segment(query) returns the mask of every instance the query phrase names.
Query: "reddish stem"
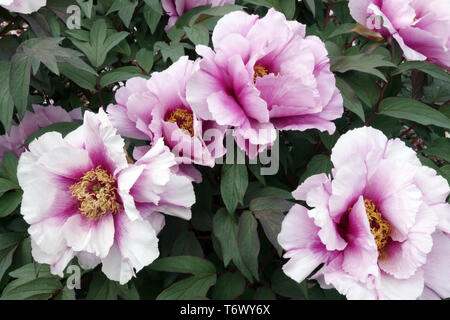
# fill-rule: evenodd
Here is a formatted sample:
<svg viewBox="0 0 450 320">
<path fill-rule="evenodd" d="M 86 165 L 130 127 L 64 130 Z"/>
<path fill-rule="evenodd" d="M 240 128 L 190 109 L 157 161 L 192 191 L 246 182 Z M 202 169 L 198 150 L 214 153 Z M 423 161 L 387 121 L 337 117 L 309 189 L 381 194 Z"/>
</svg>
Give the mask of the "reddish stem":
<svg viewBox="0 0 450 320">
<path fill-rule="evenodd" d="M 384 94 L 388 85 L 390 78 L 388 77 L 387 81 L 384 85 L 381 92 L 376 105 L 372 112 L 371 116 L 370 116 L 365 125 L 368 126 L 369 126 L 375 115 L 377 113 L 382 100 L 383 100 Z"/>
<path fill-rule="evenodd" d="M 334 4 L 335 3 L 329 2 L 327 8 L 327 10 L 325 19 L 324 23 L 323 30 L 325 30 L 329 19 L 330 17 L 330 12 Z"/>
</svg>

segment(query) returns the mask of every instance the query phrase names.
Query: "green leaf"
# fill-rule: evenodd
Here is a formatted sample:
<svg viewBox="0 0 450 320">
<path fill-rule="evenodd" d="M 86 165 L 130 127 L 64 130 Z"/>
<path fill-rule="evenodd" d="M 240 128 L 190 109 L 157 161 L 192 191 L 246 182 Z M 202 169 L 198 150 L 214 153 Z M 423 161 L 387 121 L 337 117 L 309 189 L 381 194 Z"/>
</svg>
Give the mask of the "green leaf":
<svg viewBox="0 0 450 320">
<path fill-rule="evenodd" d="M 139 300 L 140 296 L 135 285 L 133 281 L 131 281 L 124 285 L 118 285 L 117 287 L 118 291 L 118 295 L 122 298 L 126 300 Z"/>
<path fill-rule="evenodd" d="M 327 150 L 331 151 L 334 146 L 339 138 L 340 136 L 338 131 L 336 131 L 333 135 L 329 135 L 329 133 L 325 131 L 325 132 L 318 133 L 323 144 L 327 149 Z"/>
<path fill-rule="evenodd" d="M 148 73 L 150 72 L 154 62 L 154 59 L 153 52 L 145 48 L 141 48 L 137 53 L 136 56 L 136 60 L 139 64 L 144 70 L 144 71 Z"/>
<path fill-rule="evenodd" d="M 275 295 L 271 289 L 266 287 L 259 287 L 256 291 L 254 296 L 253 299 L 256 300 L 276 300 L 276 296 Z"/>
<path fill-rule="evenodd" d="M 163 291 L 157 296 L 156 300 L 186 300 L 197 299 L 206 297 L 209 288 L 215 284 L 217 278 L 216 274 L 202 273 L 193 276 L 182 280 L 175 283 L 168 288 Z"/>
<path fill-rule="evenodd" d="M 253 278 L 251 273 L 248 268 L 243 261 L 240 250 L 238 242 L 238 230 L 239 228 L 232 215 L 228 214 L 225 209 L 221 209 L 214 215 L 213 222 L 213 232 L 216 237 L 219 241 L 223 257 L 224 266 L 228 266 L 229 262 L 232 260 L 233 262 L 239 270 L 249 281 L 253 282 Z"/>
<path fill-rule="evenodd" d="M 68 63 L 58 63 L 59 69 L 62 74 L 71 80 L 77 85 L 83 88 L 91 91 L 95 91 L 96 77 L 91 73 L 78 69 L 72 65 Z"/>
<path fill-rule="evenodd" d="M 16 279 L 9 283 L 4 289 L 0 300 L 15 300 L 34 299 L 45 300 L 51 298 L 54 293 L 63 289 L 61 282 L 58 278 L 50 273 L 50 269 L 48 265 L 43 265 L 36 275 L 34 271 L 34 264 L 30 263 L 9 273 L 10 276 Z"/>
<path fill-rule="evenodd" d="M 297 283 L 293 280 L 285 275 L 281 269 L 277 269 L 272 276 L 271 281 L 272 286 L 272 290 L 276 293 L 281 296 L 286 297 L 297 299 L 302 299 L 307 298 L 306 284 L 306 280 L 300 284 Z"/>
<path fill-rule="evenodd" d="M 49 299 L 55 291 L 62 289 L 62 284 L 58 279 L 54 278 L 36 278 L 38 279 L 31 280 L 8 291 L 8 293 L 1 296 L 0 300 L 23 300 L 33 298 L 35 297 L 39 299 Z"/>
<path fill-rule="evenodd" d="M 450 162 L 450 139 L 446 138 L 439 138 L 435 140 L 434 140 L 431 146 L 426 149 L 421 150 L 423 153 L 433 155 L 441 158 L 448 162 Z"/>
<path fill-rule="evenodd" d="M 257 280 L 259 280 L 258 265 L 258 257 L 260 249 L 260 242 L 258 237 L 257 226 L 257 222 L 251 212 L 246 211 L 241 214 L 239 221 L 238 238 L 238 244 L 242 259 L 247 268 Z"/>
<path fill-rule="evenodd" d="M 215 267 L 210 261 L 198 257 L 190 256 L 179 256 L 177 257 L 168 257 L 159 259 L 153 262 L 150 266 L 151 269 L 159 271 L 172 272 L 181 273 L 202 274 L 207 273 L 211 274 L 217 272 Z"/>
<path fill-rule="evenodd" d="M 6 179 L 0 178 L 0 194 L 10 190 L 17 189 L 19 189 L 20 188 L 18 184 L 17 183 Z"/>
<path fill-rule="evenodd" d="M 158 4 L 156 5 L 149 5 L 145 6 L 143 10 L 144 18 L 146 22 L 149 27 L 152 34 L 155 32 L 161 18 L 163 14 L 162 8 L 158 0 L 148 0 L 144 1 L 148 4 L 149 2 L 156 3 Z"/>
<path fill-rule="evenodd" d="M 10 62 L 0 61 L 0 81 L 3 85 L 0 88 L 0 120 L 4 127 L 6 132 L 9 132 L 11 128 L 12 118 L 14 110 L 14 103 L 10 92 L 9 85 L 10 79 L 9 81 Z"/>
<path fill-rule="evenodd" d="M 246 166 L 243 164 L 225 164 L 222 169 L 221 186 L 221 192 L 222 198 L 227 208 L 230 213 L 234 212 L 238 204 L 238 203 L 242 203 L 244 196 L 248 186 L 248 174 Z"/>
<path fill-rule="evenodd" d="M 320 154 L 313 157 L 308 164 L 306 169 L 302 176 L 301 175 L 300 183 L 304 181 L 311 176 L 317 174 L 324 173 L 328 174 L 330 173 L 333 166 L 331 162 L 329 157 L 323 154 Z"/>
<path fill-rule="evenodd" d="M 365 116 L 363 107 L 361 103 L 361 102 L 353 89 L 342 79 L 338 77 L 336 77 L 336 85 L 340 91 L 342 95 L 344 103 L 345 108 L 346 108 L 357 115 L 364 123 L 365 121 Z"/>
<path fill-rule="evenodd" d="M 277 10 L 278 11 L 282 12 L 282 9 L 278 0 L 246 0 L 247 3 L 255 4 L 256 5 L 260 5 L 269 8 L 273 8 Z"/>
<path fill-rule="evenodd" d="M 71 38 L 72 43 L 86 55 L 90 61 L 92 65 L 97 68 L 101 66 L 104 62 L 108 53 L 123 40 L 128 36 L 129 32 L 118 32 L 114 31 L 108 36 L 106 21 L 99 19 L 94 22 L 90 31 L 89 38 L 89 42 L 82 41 Z"/>
<path fill-rule="evenodd" d="M 344 73 L 348 71 L 354 70 L 374 75 L 380 78 L 386 82 L 386 77 L 380 71 L 375 68 L 380 67 L 397 67 L 389 61 L 385 60 L 385 56 L 377 54 L 373 54 L 369 55 L 365 54 L 359 54 L 357 55 L 347 56 L 331 57 L 331 71 L 336 72 Z"/>
<path fill-rule="evenodd" d="M 281 230 L 281 224 L 285 217 L 284 213 L 290 210 L 294 203 L 283 199 L 275 198 L 255 198 L 250 203 L 250 209 L 255 216 L 261 224 L 266 235 L 268 239 L 276 249 L 281 257 L 282 249 L 278 242 L 277 237 Z"/>
<path fill-rule="evenodd" d="M 2 278 L 6 271 L 11 265 L 13 256 L 19 244 L 24 238 L 24 234 L 18 233 L 4 233 L 0 235 L 0 281 Z"/>
<path fill-rule="evenodd" d="M 95 273 L 92 281 L 90 284 L 88 293 L 86 299 L 91 300 L 117 300 L 117 290 L 118 292 L 117 284 L 113 281 L 109 280 L 104 274 L 100 273 Z"/>
<path fill-rule="evenodd" d="M 26 108 L 28 104 L 28 100 L 31 71 L 31 61 L 29 57 L 23 54 L 15 54 L 12 59 L 9 77 L 10 79 L 9 83 L 10 91 L 12 98 L 14 102 L 20 118 L 22 118 L 25 112 Z"/>
<path fill-rule="evenodd" d="M 417 122 L 423 125 L 433 125 L 445 128 L 450 130 L 450 119 L 443 114 L 425 104 L 413 99 L 392 97 L 383 100 L 380 105 L 379 114 L 401 119 L 403 119 Z"/>
<path fill-rule="evenodd" d="M 101 74 L 101 77 L 99 82 L 101 87 L 102 88 L 114 83 L 121 81 L 125 81 L 131 78 L 136 77 L 142 77 L 142 73 L 139 68 L 132 66 L 126 66 L 124 67 L 120 67 L 107 72 Z"/>
<path fill-rule="evenodd" d="M 176 62 L 180 57 L 184 55 L 184 49 L 183 45 L 179 42 L 177 41 L 173 41 L 169 44 L 168 44 L 164 42 L 160 41 L 155 43 L 154 47 L 154 51 L 157 52 L 158 50 L 161 52 L 164 62 L 168 61 L 166 60 L 170 58 L 172 62 Z"/>
<path fill-rule="evenodd" d="M 10 151 L 8 151 L 3 154 L 2 165 L 5 171 L 7 178 L 11 181 L 17 184 L 18 184 L 17 174 L 18 160 L 18 159 L 14 153 Z"/>
<path fill-rule="evenodd" d="M 201 24 L 197 24 L 191 27 L 184 27 L 184 29 L 188 37 L 194 45 L 208 45 L 210 37 L 209 32 L 207 28 Z"/>
<path fill-rule="evenodd" d="M 326 40 L 328 40 L 346 33 L 351 33 L 354 28 L 355 28 L 356 24 L 354 23 L 346 23 L 341 25 L 340 25 L 328 36 Z"/>
<path fill-rule="evenodd" d="M 408 70 L 415 69 L 422 71 L 437 79 L 442 80 L 448 82 L 450 82 L 450 75 L 447 73 L 441 68 L 432 63 L 428 62 L 416 61 L 407 61 L 398 66 L 398 70 L 392 74 L 395 75 L 400 74 Z"/>
<path fill-rule="evenodd" d="M 24 145 L 27 145 L 37 138 L 38 138 L 46 133 L 51 132 L 57 132 L 61 133 L 63 137 L 76 129 L 81 125 L 81 121 L 77 121 L 73 122 L 61 122 L 52 124 L 46 127 L 41 128 L 36 131 L 33 133 L 25 140 Z"/>
<path fill-rule="evenodd" d="M 220 276 L 217 281 L 217 284 L 213 287 L 211 295 L 213 300 L 232 300 L 236 298 L 241 295 L 244 291 L 246 282 L 244 277 L 238 272 L 232 273 L 226 273 Z"/>
<path fill-rule="evenodd" d="M 310 10 L 314 18 L 316 17 L 315 0 L 305 0 L 305 2 L 307 6 Z"/>
<path fill-rule="evenodd" d="M 93 6 L 93 0 L 77 0 L 78 5 L 79 5 L 88 19 L 91 19 L 92 10 Z"/>
<path fill-rule="evenodd" d="M 6 193 L 1 197 L 0 198 L 0 218 L 6 217 L 7 216 L 14 212 L 15 210 L 20 204 L 22 200 L 22 192 L 16 191 L 11 191 Z"/>
<path fill-rule="evenodd" d="M 127 28 L 129 27 L 132 17 L 136 7 L 137 7 L 139 1 L 125 0 L 114 0 L 106 15 L 109 15 L 110 13 L 118 11 L 119 12 L 119 16 Z"/>
<path fill-rule="evenodd" d="M 280 3 L 282 10 L 286 17 L 286 19 L 290 20 L 294 18 L 296 5 L 297 0 L 280 0 Z"/>
</svg>

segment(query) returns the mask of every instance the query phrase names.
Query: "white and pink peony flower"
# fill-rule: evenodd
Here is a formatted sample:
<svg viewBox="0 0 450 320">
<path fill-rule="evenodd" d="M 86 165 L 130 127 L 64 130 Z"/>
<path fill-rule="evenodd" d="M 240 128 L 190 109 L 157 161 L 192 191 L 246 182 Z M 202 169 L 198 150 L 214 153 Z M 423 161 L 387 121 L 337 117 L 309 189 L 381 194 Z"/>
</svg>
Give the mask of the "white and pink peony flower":
<svg viewBox="0 0 450 320">
<path fill-rule="evenodd" d="M 83 125 L 63 138 L 58 132 L 46 133 L 29 145 L 29 151 L 24 152 L 19 160 L 18 173 L 19 182 L 24 192 L 21 212 L 26 222 L 30 224 L 29 231 L 32 243 L 32 253 L 35 260 L 40 263 L 50 264 L 52 273 L 62 276 L 66 266 L 75 256 L 83 268 L 90 269 L 101 263 L 103 271 L 109 279 L 117 281 L 123 284 L 130 280 L 137 272 L 157 258 L 159 254 L 157 234 L 164 225 L 163 213 L 187 219 L 191 217 L 190 207 L 196 202 L 192 184 L 188 178 L 175 174 L 176 163 L 173 155 L 163 143 L 162 139 L 155 142 L 154 147 L 133 164 L 128 163 L 123 140 L 112 126 L 105 113 L 101 110 L 97 115 L 86 111 Z"/>
<path fill-rule="evenodd" d="M 51 105 L 46 107 L 34 104 L 32 106 L 33 112 L 26 110 L 24 117 L 17 126 L 12 126 L 9 134 L 0 135 L 0 160 L 6 151 L 11 151 L 18 156 L 25 150 L 24 145 L 25 140 L 34 132 L 41 128 L 48 126 L 55 123 L 64 122 L 72 122 L 76 120 L 82 120 L 82 116 L 81 107 L 68 112 L 58 106 Z"/>
<path fill-rule="evenodd" d="M 359 23 L 372 30 L 379 32 L 386 38 L 394 38 L 402 48 L 405 58 L 409 60 L 417 60 L 421 61 L 426 60 L 445 68 L 450 68 L 450 35 L 448 30 L 450 29 L 450 1 L 444 0 L 350 0 L 349 4 L 350 12 L 354 19 Z"/>
<path fill-rule="evenodd" d="M 212 39 L 214 50 L 202 45 L 196 47 L 197 53 L 203 57 L 198 69 L 187 83 L 187 99 L 193 109 L 201 118 L 215 121 L 221 125 L 233 127 L 236 142 L 251 158 L 255 158 L 259 152 L 271 146 L 276 138 L 276 130 L 304 130 L 312 128 L 333 133 L 336 127 L 332 121 L 342 116 L 343 110 L 343 101 L 332 74 L 324 43 L 316 36 L 305 36 L 305 26 L 295 21 L 287 21 L 282 13 L 270 9 L 263 18 L 240 11 L 229 13 L 219 20 L 213 32 Z"/>
<path fill-rule="evenodd" d="M 283 267 L 284 273 L 299 283 L 323 263 L 323 266 L 311 277 L 318 280 L 322 288 L 335 288 L 349 299 L 405 299 L 450 297 L 450 206 L 446 201 L 450 191 L 449 184 L 432 169 L 422 166 L 414 151 L 398 139 L 387 139 L 383 133 L 370 127 L 363 127 L 349 132 L 340 137 L 332 151 L 331 159 L 334 165 L 331 178 L 324 174 L 315 175 L 307 179 L 292 193 L 295 199 L 305 201 L 310 209 L 298 204 L 291 209 L 282 224 L 282 230 L 278 237 L 279 244 L 286 250 L 285 257 L 290 259 Z"/>
<path fill-rule="evenodd" d="M 8 10 L 12 12 L 22 13 L 25 14 L 29 14 L 39 10 L 41 7 L 45 6 L 47 1 L 45 0 L 0 0 L 0 6 L 1 6 Z"/>
<path fill-rule="evenodd" d="M 175 155 L 182 170 L 195 171 L 190 165 L 195 164 L 213 167 L 215 163 L 215 159 L 221 157 L 225 152 L 223 141 L 226 127 L 218 125 L 215 121 L 204 121 L 194 112 L 186 100 L 186 84 L 196 67 L 196 63 L 183 56 L 163 72 L 154 72 L 149 80 L 138 78 L 129 79 L 124 87 L 120 88 L 116 94 L 117 105 L 108 105 L 108 112 L 110 119 L 121 135 L 132 138 L 155 141 L 163 137 L 165 143 Z M 139 146 L 134 154 L 137 159 L 147 148 Z M 197 182 L 200 178 L 198 174 L 194 174 Z"/>
</svg>

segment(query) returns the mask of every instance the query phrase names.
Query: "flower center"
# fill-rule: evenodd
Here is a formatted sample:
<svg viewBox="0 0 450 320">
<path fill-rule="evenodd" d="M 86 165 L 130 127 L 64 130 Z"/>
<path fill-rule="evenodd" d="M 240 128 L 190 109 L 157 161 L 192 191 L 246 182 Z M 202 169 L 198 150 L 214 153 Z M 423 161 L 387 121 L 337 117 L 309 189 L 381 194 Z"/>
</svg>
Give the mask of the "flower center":
<svg viewBox="0 0 450 320">
<path fill-rule="evenodd" d="M 254 68 L 254 79 L 253 77 L 254 83 L 256 83 L 257 77 L 261 77 L 261 78 L 269 74 L 269 70 L 264 67 L 260 65 L 255 65 Z"/>
<path fill-rule="evenodd" d="M 165 121 L 171 122 L 172 123 L 176 123 L 180 129 L 184 130 L 183 131 L 191 136 L 194 136 L 193 121 L 193 115 L 190 111 L 185 109 L 177 108 L 166 116 Z"/>
<path fill-rule="evenodd" d="M 86 172 L 78 182 L 70 187 L 73 197 L 77 199 L 80 203 L 79 211 L 90 220 L 98 220 L 108 214 L 115 214 L 120 211 L 121 207 L 117 199 L 116 186 L 116 181 L 111 174 L 100 166 L 96 167 L 96 168 Z"/>
<path fill-rule="evenodd" d="M 379 255 L 379 259 L 383 259 L 385 256 L 383 249 L 387 245 L 391 232 L 391 227 L 389 223 L 384 219 L 374 203 L 370 200 L 366 199 L 364 201 L 366 211 L 369 221 L 371 232 L 374 237 L 378 249 Z"/>
</svg>

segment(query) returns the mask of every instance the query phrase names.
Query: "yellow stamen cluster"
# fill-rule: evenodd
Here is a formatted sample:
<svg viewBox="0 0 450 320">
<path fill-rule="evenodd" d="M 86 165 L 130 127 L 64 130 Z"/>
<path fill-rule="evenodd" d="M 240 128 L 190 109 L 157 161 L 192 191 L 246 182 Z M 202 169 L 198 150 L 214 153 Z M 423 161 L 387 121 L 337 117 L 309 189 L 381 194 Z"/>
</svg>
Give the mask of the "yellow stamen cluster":
<svg viewBox="0 0 450 320">
<path fill-rule="evenodd" d="M 77 199 L 80 203 L 79 211 L 90 220 L 97 220 L 108 214 L 115 214 L 120 211 L 121 207 L 117 199 L 117 194 L 116 181 L 111 174 L 100 166 L 99 166 L 84 174 L 80 181 L 70 187 L 73 197 Z"/>
<path fill-rule="evenodd" d="M 374 237 L 378 249 L 379 255 L 379 259 L 385 258 L 385 254 L 383 250 L 387 244 L 391 233 L 391 227 L 389 223 L 384 219 L 374 203 L 371 200 L 365 199 L 364 202 L 367 215 L 369 220 L 371 232 Z"/>
<path fill-rule="evenodd" d="M 257 77 L 263 77 L 269 74 L 269 71 L 267 69 L 260 65 L 255 65 L 254 68 L 254 83 L 256 83 Z"/>
<path fill-rule="evenodd" d="M 172 123 L 177 123 L 178 127 L 191 136 L 194 136 L 193 120 L 193 114 L 189 110 L 177 108 L 168 115 L 165 120 Z"/>
</svg>

